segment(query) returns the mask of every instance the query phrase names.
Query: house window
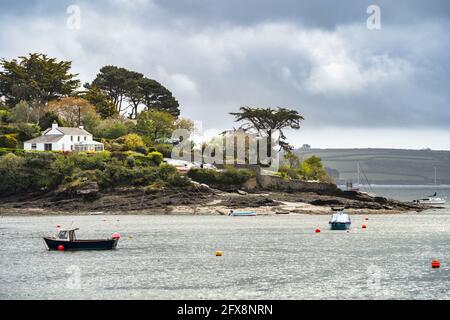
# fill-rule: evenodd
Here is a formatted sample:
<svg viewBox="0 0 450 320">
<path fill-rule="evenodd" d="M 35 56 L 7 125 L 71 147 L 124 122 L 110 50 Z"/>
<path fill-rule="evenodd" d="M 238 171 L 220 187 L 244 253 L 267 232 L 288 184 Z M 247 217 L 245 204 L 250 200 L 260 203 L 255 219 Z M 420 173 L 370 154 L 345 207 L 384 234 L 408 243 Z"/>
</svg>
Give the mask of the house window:
<svg viewBox="0 0 450 320">
<path fill-rule="evenodd" d="M 72 142 L 73 142 L 73 136 L 70 137 Z"/>
<path fill-rule="evenodd" d="M 88 140 L 87 139 L 86 135 L 85 137 L 84 135 L 84 141 Z"/>
<path fill-rule="evenodd" d="M 32 151 L 33 150 L 36 150 L 37 148 L 36 144 L 34 142 L 31 146 Z"/>
<path fill-rule="evenodd" d="M 52 151 L 52 144 L 44 144 L 44 150 L 47 151 Z"/>
<path fill-rule="evenodd" d="M 78 136 L 78 142 L 80 142 L 80 136 Z"/>
</svg>

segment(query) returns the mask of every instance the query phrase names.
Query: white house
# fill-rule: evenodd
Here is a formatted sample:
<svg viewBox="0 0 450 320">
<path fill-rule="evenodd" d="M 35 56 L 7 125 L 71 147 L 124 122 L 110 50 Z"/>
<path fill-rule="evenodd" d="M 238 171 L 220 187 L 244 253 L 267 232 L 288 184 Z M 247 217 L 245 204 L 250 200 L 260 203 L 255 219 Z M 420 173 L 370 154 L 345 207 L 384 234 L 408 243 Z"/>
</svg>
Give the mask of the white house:
<svg viewBox="0 0 450 320">
<path fill-rule="evenodd" d="M 93 136 L 81 126 L 79 128 L 65 127 L 59 127 L 57 123 L 53 123 L 51 128 L 49 128 L 43 132 L 42 136 L 29 140 L 24 142 L 24 150 L 47 151 L 104 151 L 104 144 L 93 140 Z"/>
</svg>

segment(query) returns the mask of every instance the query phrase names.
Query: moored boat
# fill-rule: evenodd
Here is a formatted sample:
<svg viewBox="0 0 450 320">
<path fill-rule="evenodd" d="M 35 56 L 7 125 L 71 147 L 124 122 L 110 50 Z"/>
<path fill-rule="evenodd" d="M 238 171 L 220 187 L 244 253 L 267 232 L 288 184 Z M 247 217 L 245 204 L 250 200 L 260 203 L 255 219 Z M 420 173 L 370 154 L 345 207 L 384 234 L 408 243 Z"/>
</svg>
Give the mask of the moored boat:
<svg viewBox="0 0 450 320">
<path fill-rule="evenodd" d="M 332 208 L 333 213 L 329 222 L 331 230 L 346 230 L 350 228 L 351 224 L 351 220 L 349 216 L 349 215 L 344 212 L 344 208 Z"/>
<path fill-rule="evenodd" d="M 255 216 L 258 214 L 255 212 L 236 212 L 232 210 L 230 210 L 229 216 Z"/>
<path fill-rule="evenodd" d="M 43 237 L 44 240 L 49 250 L 108 250 L 115 249 L 120 238 L 120 235 L 117 233 L 113 234 L 111 238 L 107 239 L 92 239 L 80 240 L 76 238 L 75 231 L 80 230 L 77 228 L 71 229 L 60 230 L 56 237 Z"/>
<path fill-rule="evenodd" d="M 428 197 L 427 198 L 414 200 L 413 202 L 421 204 L 434 205 L 444 205 L 446 204 L 446 200 L 437 196 L 437 195 L 436 191 L 434 194 Z"/>
</svg>

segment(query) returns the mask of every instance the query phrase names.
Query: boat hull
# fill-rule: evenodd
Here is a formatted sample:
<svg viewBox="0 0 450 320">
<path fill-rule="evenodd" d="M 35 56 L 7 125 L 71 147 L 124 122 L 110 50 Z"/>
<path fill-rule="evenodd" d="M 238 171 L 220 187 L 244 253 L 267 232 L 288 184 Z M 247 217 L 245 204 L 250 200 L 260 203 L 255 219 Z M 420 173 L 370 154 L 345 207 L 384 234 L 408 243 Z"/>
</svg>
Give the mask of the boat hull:
<svg viewBox="0 0 450 320">
<path fill-rule="evenodd" d="M 49 250 L 58 250 L 58 248 L 61 244 L 64 248 L 64 250 L 111 250 L 116 248 L 119 239 L 90 240 L 63 241 L 55 239 L 44 237 L 44 240 Z"/>
<path fill-rule="evenodd" d="M 234 212 L 229 215 L 231 216 L 255 216 L 258 214 L 255 212 Z"/>
<path fill-rule="evenodd" d="M 331 230 L 348 230 L 350 228 L 351 224 L 352 223 L 330 223 L 330 226 Z"/>
</svg>

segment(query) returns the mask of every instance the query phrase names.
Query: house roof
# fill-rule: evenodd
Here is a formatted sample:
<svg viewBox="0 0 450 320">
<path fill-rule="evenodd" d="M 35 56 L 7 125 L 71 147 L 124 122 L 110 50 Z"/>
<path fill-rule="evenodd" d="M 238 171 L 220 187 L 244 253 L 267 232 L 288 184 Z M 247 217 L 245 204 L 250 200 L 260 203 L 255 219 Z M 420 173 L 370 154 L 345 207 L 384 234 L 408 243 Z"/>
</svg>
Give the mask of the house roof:
<svg viewBox="0 0 450 320">
<path fill-rule="evenodd" d="M 51 143 L 59 141 L 64 135 L 44 135 L 39 137 L 23 142 L 26 143 Z"/>
<path fill-rule="evenodd" d="M 67 135 L 93 135 L 87 131 L 83 129 L 71 127 L 56 127 L 58 128 L 54 128 L 62 133 L 62 134 Z M 43 135 L 45 135 L 53 128 L 49 128 L 43 132 Z"/>
</svg>

